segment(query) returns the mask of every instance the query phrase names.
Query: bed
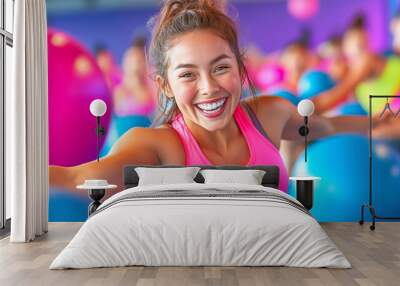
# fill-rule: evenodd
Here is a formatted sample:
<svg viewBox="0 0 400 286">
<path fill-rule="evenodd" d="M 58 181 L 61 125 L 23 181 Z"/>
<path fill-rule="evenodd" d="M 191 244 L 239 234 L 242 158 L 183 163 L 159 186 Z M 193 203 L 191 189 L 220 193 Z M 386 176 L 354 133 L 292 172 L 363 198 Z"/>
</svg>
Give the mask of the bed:
<svg viewBox="0 0 400 286">
<path fill-rule="evenodd" d="M 279 170 L 276 166 L 255 166 L 251 167 L 231 166 L 219 167 L 199 166 L 202 170 L 209 169 L 237 170 L 248 169 L 264 170 L 261 185 L 226 183 L 205 183 L 201 173 L 197 174 L 193 183 L 143 186 L 138 185 L 139 177 L 135 170 L 139 166 L 125 166 L 124 171 L 124 190 L 107 199 L 88 219 L 71 241 L 52 262 L 50 269 L 113 267 L 134 265 L 155 266 L 272 266 L 350 268 L 350 263 L 304 206 L 294 198 L 278 190 Z M 178 166 L 164 166 L 164 168 L 174 168 Z"/>
</svg>

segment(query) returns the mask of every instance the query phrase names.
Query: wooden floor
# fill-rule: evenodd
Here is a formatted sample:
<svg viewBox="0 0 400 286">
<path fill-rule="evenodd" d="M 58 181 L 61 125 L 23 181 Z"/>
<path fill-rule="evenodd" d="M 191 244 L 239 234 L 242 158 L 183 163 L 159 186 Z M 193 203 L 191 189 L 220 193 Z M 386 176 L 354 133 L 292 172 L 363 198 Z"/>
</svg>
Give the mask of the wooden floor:
<svg viewBox="0 0 400 286">
<path fill-rule="evenodd" d="M 171 286 L 188 285 L 225 285 L 229 286 L 240 285 L 330 285 L 380 285 L 385 286 L 400 285 L 400 222 L 377 223 L 377 228 L 374 232 L 369 230 L 368 225 L 361 226 L 356 223 L 326 223 L 322 225 L 332 239 L 344 253 L 352 264 L 353 268 L 348 270 L 336 269 L 314 269 L 279 267 L 131 267 L 76 270 L 48 270 L 49 265 L 54 258 L 59 253 L 80 227 L 81 223 L 50 223 L 48 234 L 32 243 L 24 244 L 10 244 L 8 237 L 0 241 L 0 285 L 4 286 L 31 285 L 66 285 L 70 286 L 81 285 L 134 285 L 138 286 L 163 285 Z"/>
</svg>

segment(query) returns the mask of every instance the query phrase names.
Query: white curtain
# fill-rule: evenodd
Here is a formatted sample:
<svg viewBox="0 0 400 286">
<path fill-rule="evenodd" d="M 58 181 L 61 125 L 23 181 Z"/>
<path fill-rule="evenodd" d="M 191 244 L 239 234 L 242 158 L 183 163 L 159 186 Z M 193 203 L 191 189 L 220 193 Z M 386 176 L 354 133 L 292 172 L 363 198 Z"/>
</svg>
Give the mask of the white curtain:
<svg viewBox="0 0 400 286">
<path fill-rule="evenodd" d="M 48 228 L 48 116 L 47 51 L 47 29 L 45 0 L 19 0 L 15 2 L 14 31 L 14 46 L 13 50 L 14 64 L 11 96 L 6 98 L 6 187 L 11 191 L 11 242 L 26 242 L 30 241 L 46 232 Z"/>
</svg>

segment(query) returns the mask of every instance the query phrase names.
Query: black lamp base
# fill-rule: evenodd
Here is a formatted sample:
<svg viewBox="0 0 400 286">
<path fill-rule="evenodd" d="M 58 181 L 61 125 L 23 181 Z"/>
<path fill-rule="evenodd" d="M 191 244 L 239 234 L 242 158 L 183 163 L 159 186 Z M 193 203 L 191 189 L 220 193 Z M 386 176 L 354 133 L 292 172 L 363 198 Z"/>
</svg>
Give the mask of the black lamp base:
<svg viewBox="0 0 400 286">
<path fill-rule="evenodd" d="M 312 180 L 297 180 L 296 182 L 296 186 L 297 200 L 301 202 L 307 210 L 311 210 L 313 206 L 313 185 L 314 181 Z"/>
<path fill-rule="evenodd" d="M 97 209 L 101 204 L 100 200 L 104 197 L 105 193 L 105 189 L 90 189 L 89 192 L 89 197 L 93 200 L 92 204 L 91 202 L 88 208 L 88 213 L 89 217 L 93 212 L 95 212 Z"/>
</svg>

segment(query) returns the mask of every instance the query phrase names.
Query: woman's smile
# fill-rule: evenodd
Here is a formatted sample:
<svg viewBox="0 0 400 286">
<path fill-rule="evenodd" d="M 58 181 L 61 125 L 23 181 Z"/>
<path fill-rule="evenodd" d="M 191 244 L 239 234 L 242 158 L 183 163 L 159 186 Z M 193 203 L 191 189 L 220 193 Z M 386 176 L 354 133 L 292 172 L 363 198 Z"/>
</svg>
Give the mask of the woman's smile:
<svg viewBox="0 0 400 286">
<path fill-rule="evenodd" d="M 195 105 L 198 110 L 200 110 L 200 114 L 208 118 L 214 118 L 218 117 L 223 114 L 224 110 L 225 112 L 225 107 L 229 97 L 221 97 L 223 98 L 219 98 L 200 102 L 201 103 L 196 103 Z"/>
</svg>

